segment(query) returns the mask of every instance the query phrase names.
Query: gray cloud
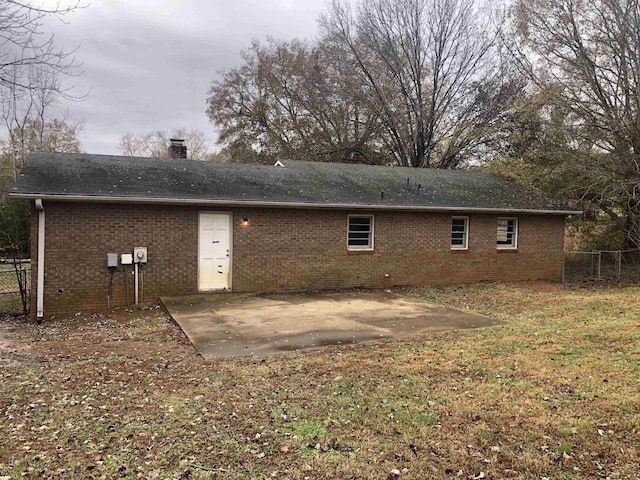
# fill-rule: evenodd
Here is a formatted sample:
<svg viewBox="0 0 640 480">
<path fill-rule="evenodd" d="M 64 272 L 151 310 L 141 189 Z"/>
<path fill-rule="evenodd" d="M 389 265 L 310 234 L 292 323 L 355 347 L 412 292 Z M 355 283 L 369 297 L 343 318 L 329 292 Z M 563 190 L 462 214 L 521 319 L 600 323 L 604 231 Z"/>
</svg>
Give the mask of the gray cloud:
<svg viewBox="0 0 640 480">
<path fill-rule="evenodd" d="M 316 19 L 324 9 L 324 0 L 235 0 L 219 1 L 95 0 L 90 6 L 73 14 L 66 23 L 52 21 L 45 27 L 56 34 L 56 42 L 68 49 L 78 46 L 77 58 L 83 65 L 81 75 L 66 82 L 75 85 L 73 92 L 77 94 L 88 93 L 82 102 L 64 102 L 60 107 L 74 121 L 84 121 L 85 127 L 81 140 L 83 149 L 92 153 L 117 153 L 118 138 L 126 132 L 141 133 L 156 129 L 198 128 L 214 138 L 213 128 L 205 115 L 207 94 L 210 84 L 218 72 L 238 64 L 240 50 L 248 46 L 253 38 L 264 39 L 269 35 L 279 38 L 309 38 L 315 36 L 317 29 Z"/>
</svg>

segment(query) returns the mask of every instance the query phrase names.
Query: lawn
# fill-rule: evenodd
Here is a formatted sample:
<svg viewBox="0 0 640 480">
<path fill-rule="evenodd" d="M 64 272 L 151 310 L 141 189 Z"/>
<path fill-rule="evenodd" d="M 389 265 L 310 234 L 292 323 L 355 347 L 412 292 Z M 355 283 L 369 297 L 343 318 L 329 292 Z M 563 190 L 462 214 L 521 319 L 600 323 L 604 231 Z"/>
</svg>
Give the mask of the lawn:
<svg viewBox="0 0 640 480">
<path fill-rule="evenodd" d="M 486 285 L 409 290 L 405 294 L 498 317 L 507 324 L 480 330 L 447 332 L 369 344 L 325 347 L 321 350 L 205 363 L 159 306 L 98 316 L 82 315 L 56 319 L 40 326 L 14 320 L 0 327 L 0 478 L 72 478 L 377 479 L 472 478 L 579 479 L 587 478 L 640 479 L 640 287 L 583 288 L 537 283 L 517 285 Z"/>
</svg>

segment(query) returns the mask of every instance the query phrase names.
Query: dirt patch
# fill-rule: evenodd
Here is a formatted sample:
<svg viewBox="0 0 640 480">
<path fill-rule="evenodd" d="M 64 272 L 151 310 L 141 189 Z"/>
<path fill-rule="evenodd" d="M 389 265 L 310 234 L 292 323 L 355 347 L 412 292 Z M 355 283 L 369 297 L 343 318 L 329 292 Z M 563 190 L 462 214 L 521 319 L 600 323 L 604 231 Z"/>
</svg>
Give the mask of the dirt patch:
<svg viewBox="0 0 640 480">
<path fill-rule="evenodd" d="M 27 322 L 22 316 L 11 314 L 5 314 L 0 317 L 0 368 L 4 366 L 11 366 L 19 364 L 21 358 L 25 357 L 31 348 L 29 344 L 21 340 L 29 336 L 29 329 L 27 328 Z"/>
<path fill-rule="evenodd" d="M 108 357 L 135 358 L 139 360 L 154 358 L 161 354 L 171 357 L 192 348 L 180 330 L 171 320 L 162 306 L 158 304 L 135 309 L 116 309 L 109 314 L 75 315 L 50 319 L 41 325 L 17 316 L 5 316 L 0 322 L 0 366 L 32 365 L 34 364 L 70 360 L 77 361 Z"/>
</svg>

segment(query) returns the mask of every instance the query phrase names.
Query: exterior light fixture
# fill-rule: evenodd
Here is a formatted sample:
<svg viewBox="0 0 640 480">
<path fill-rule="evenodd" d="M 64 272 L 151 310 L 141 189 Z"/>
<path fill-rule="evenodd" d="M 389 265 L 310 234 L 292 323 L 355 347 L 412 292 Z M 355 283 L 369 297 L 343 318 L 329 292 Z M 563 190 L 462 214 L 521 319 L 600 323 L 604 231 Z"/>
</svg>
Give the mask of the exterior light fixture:
<svg viewBox="0 0 640 480">
<path fill-rule="evenodd" d="M 243 218 L 242 223 L 243 226 L 247 226 L 249 223 L 249 222 L 248 218 L 244 217 L 246 218 Z"/>
</svg>

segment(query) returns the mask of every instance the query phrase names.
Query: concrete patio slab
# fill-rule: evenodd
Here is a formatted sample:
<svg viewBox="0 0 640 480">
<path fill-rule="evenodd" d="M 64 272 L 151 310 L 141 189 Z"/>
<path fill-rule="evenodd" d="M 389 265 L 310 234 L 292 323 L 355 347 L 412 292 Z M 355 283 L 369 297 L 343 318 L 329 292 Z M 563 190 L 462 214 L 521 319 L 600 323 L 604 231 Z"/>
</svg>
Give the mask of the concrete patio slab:
<svg viewBox="0 0 640 480">
<path fill-rule="evenodd" d="M 224 293 L 160 298 L 170 314 L 180 326 L 202 356 L 208 360 L 238 356 L 259 355 L 288 351 L 318 348 L 325 345 L 356 343 L 385 338 L 400 338 L 421 332 L 485 327 L 503 323 L 495 319 L 386 292 L 355 292 L 351 291 L 314 294 L 285 294 L 257 295 Z"/>
</svg>

